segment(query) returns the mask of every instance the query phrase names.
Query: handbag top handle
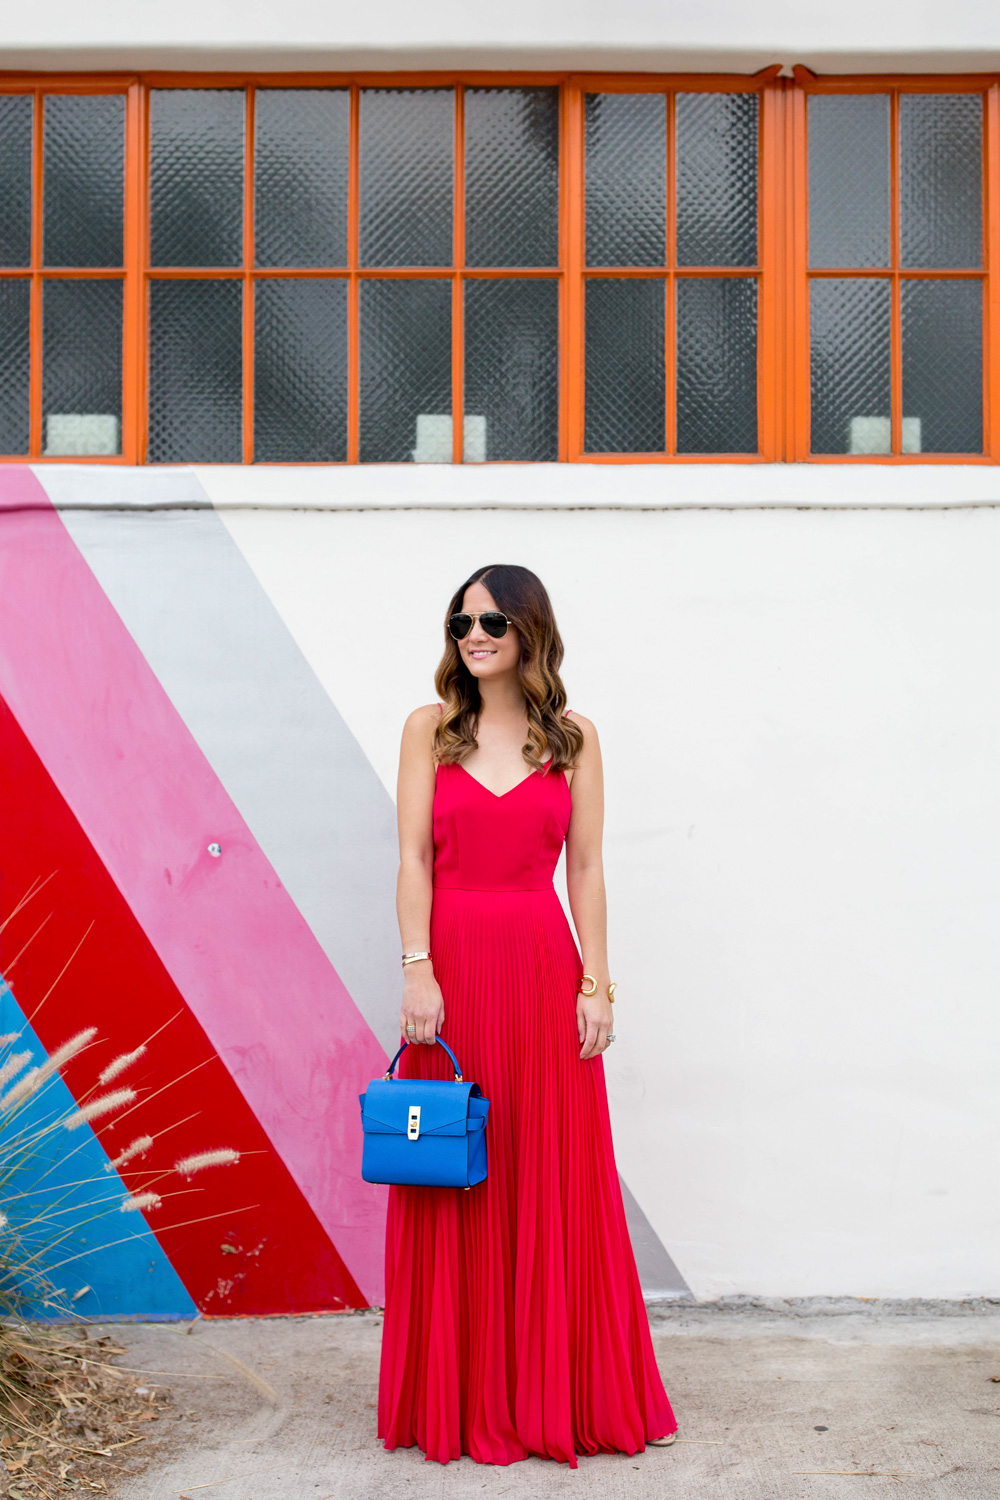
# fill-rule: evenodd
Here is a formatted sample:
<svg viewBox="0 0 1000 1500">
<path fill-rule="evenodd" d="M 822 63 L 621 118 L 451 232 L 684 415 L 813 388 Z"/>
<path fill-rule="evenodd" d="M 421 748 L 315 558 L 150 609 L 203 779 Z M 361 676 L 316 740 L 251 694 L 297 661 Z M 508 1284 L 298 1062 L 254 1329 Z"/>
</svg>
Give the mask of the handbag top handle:
<svg viewBox="0 0 1000 1500">
<path fill-rule="evenodd" d="M 444 1048 L 453 1065 L 455 1073 L 454 1081 L 461 1084 L 463 1080 L 460 1066 L 453 1052 L 440 1036 L 436 1036 L 434 1040 Z M 404 1040 L 384 1075 L 384 1081 L 394 1081 L 393 1076 L 396 1066 L 403 1052 L 410 1043 Z"/>
</svg>

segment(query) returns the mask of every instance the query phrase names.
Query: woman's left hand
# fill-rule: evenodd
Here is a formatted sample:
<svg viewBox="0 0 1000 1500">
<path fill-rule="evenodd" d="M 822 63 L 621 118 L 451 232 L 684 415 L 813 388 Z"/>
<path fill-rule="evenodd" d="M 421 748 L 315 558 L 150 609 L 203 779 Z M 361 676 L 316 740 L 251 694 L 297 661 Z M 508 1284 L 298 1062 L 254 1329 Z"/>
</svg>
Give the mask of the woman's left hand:
<svg viewBox="0 0 1000 1500">
<path fill-rule="evenodd" d="M 590 1060 L 601 1055 L 610 1045 L 607 1040 L 608 1033 L 613 1031 L 614 1021 L 612 1004 L 608 998 L 608 983 L 599 984 L 595 993 L 591 995 L 577 994 L 577 1013 L 578 1029 L 581 1045 L 580 1060 Z"/>
</svg>

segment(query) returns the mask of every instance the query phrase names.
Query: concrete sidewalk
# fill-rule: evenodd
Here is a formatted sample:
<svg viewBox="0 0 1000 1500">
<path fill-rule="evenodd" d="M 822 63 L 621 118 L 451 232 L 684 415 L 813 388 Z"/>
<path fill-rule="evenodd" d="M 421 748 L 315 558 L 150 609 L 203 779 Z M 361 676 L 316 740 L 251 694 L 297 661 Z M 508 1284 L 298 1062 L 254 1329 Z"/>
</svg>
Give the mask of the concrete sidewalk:
<svg viewBox="0 0 1000 1500">
<path fill-rule="evenodd" d="M 197 1324 L 116 1326 L 115 1334 L 130 1350 L 119 1363 L 158 1373 L 135 1377 L 137 1384 L 169 1384 L 176 1404 L 150 1431 L 155 1455 L 144 1473 L 122 1481 L 117 1500 L 381 1500 L 391 1495 L 421 1500 L 477 1500 L 481 1497 L 673 1497 L 684 1500 L 876 1500 L 884 1496 L 974 1500 L 1000 1495 L 1000 1307 L 1000 1304 L 884 1305 L 849 1302 L 823 1305 L 667 1306 L 651 1312 L 656 1350 L 684 1439 L 671 1449 L 582 1459 L 578 1470 L 534 1459 L 505 1468 L 478 1466 L 468 1459 L 443 1467 L 425 1462 L 417 1449 L 384 1453 L 374 1434 L 381 1319 L 376 1313 Z"/>
</svg>

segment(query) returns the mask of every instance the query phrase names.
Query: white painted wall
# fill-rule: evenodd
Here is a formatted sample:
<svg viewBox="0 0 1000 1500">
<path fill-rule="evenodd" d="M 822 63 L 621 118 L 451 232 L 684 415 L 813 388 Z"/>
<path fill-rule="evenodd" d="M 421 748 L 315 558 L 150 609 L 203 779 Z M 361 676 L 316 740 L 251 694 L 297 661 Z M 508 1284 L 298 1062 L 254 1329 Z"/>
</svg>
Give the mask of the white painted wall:
<svg viewBox="0 0 1000 1500">
<path fill-rule="evenodd" d="M 399 728 L 408 708 L 431 698 L 441 610 L 455 582 L 482 562 L 511 559 L 534 567 L 550 585 L 568 646 L 566 674 L 573 704 L 596 720 L 604 742 L 609 793 L 607 846 L 613 963 L 622 993 L 609 1074 L 621 1171 L 696 1294 L 1000 1295 L 1000 1222 L 993 1187 L 1000 1134 L 998 964 L 1000 707 L 994 690 L 1000 617 L 1000 509 L 436 510 L 223 509 L 226 524 L 387 786 L 393 788 Z M 241 487 L 251 505 L 281 491 L 290 471 L 200 470 L 211 497 L 231 508 Z M 358 630 L 375 599 L 385 611 L 376 630 Z"/>
<path fill-rule="evenodd" d="M 991 690 L 1000 617 L 996 585 L 1000 532 L 996 470 L 982 467 L 582 466 L 458 468 L 200 470 L 199 476 L 316 671 L 390 790 L 401 717 L 430 695 L 441 601 L 472 566 L 500 557 L 533 565 L 551 585 L 568 643 L 572 702 L 599 722 L 607 755 L 613 952 L 622 987 L 619 1039 L 609 1066 L 622 1171 L 695 1292 L 952 1296 L 1000 1292 L 1000 1224 L 989 1189 L 1000 1131 L 996 921 L 1000 713 Z M 363 7 L 317 0 L 175 0 L 171 5 L 43 0 L 5 14 L 0 66 L 11 68 L 502 68 L 753 69 L 801 61 L 821 71 L 1000 69 L 1000 8 L 986 0 L 914 7 L 912 1 L 698 0 L 511 0 L 503 6 L 375 0 Z M 108 501 L 155 503 L 155 479 L 106 471 Z M 386 602 L 386 626 L 365 636 L 354 625 L 373 594 Z M 416 625 L 401 637 L 392 609 L 403 604 Z"/>
<path fill-rule="evenodd" d="M 802 62 L 828 72 L 846 69 L 996 67 L 1000 58 L 1000 9 L 989 0 L 956 0 L 951 4 L 913 4 L 911 0 L 762 0 L 751 6 L 743 0 L 559 0 L 510 0 L 504 5 L 474 5 L 465 0 L 373 0 L 364 6 L 331 0 L 173 0 L 170 5 L 121 0 L 94 0 L 84 7 L 67 0 L 40 0 L 5 11 L 0 61 L 2 67 L 195 66 L 352 67 L 519 66 L 735 69 L 743 72 L 774 62 Z"/>
<path fill-rule="evenodd" d="M 430 695 L 441 607 L 456 581 L 484 560 L 516 560 L 536 568 L 550 585 L 569 647 L 566 671 L 574 705 L 598 721 L 607 758 L 612 949 L 622 990 L 617 1042 L 609 1066 L 619 1156 L 627 1181 L 696 1293 L 831 1294 L 925 1296 L 1000 1295 L 1000 1222 L 992 1186 L 1000 1134 L 997 934 L 1000 716 L 994 685 L 1000 614 L 1000 497 L 995 469 L 977 466 L 584 466 L 202 469 L 198 475 L 308 658 L 390 790 L 401 718 Z M 1000 8 L 986 0 L 914 5 L 911 0 L 618 0 L 509 0 L 504 6 L 335 0 L 175 0 L 169 5 L 120 0 L 43 0 L 5 12 L 0 68 L 595 68 L 751 71 L 775 62 L 839 71 L 1000 69 Z M 156 504 L 156 471 L 105 470 L 105 504 Z M 355 624 L 374 596 L 385 603 L 384 625 L 366 635 Z"/>
</svg>

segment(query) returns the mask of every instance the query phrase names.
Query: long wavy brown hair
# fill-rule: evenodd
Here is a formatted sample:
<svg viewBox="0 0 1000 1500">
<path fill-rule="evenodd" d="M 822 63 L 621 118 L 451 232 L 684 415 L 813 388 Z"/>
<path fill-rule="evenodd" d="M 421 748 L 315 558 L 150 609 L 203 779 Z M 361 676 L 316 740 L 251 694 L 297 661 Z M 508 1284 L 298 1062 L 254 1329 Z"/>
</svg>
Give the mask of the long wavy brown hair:
<svg viewBox="0 0 1000 1500">
<path fill-rule="evenodd" d="M 521 754 L 532 769 L 543 770 L 545 752 L 551 756 L 551 770 L 564 770 L 574 766 L 584 743 L 581 729 L 564 714 L 567 698 L 559 672 L 564 652 L 548 593 L 536 574 L 518 565 L 490 565 L 476 570 L 456 591 L 448 606 L 445 619 L 445 651 L 435 676 L 435 686 L 444 707 L 434 737 L 434 755 L 440 763 L 459 763 L 476 748 L 480 697 L 477 679 L 470 673 L 447 626 L 448 617 L 462 611 L 465 592 L 472 584 L 483 583 L 499 608 L 514 624 L 520 636 L 519 680 L 524 694 L 529 733 Z"/>
</svg>

